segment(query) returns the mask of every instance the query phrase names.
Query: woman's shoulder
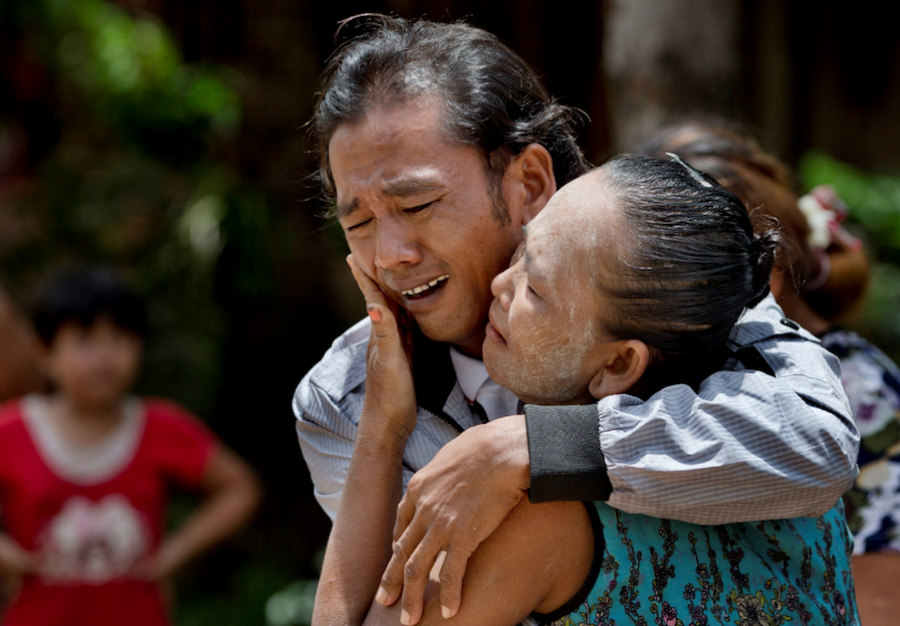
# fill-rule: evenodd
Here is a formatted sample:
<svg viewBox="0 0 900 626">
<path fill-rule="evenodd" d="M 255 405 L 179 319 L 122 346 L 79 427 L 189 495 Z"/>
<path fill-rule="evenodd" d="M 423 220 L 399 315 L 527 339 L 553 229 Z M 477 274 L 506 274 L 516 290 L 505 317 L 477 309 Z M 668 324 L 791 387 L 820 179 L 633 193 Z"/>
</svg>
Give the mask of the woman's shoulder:
<svg viewBox="0 0 900 626">
<path fill-rule="evenodd" d="M 820 336 L 823 346 L 838 357 L 841 361 L 842 373 L 844 380 L 855 375 L 878 380 L 888 384 L 900 390 L 900 369 L 892 359 L 876 346 L 854 331 L 841 328 L 837 328 L 828 331 Z"/>
<path fill-rule="evenodd" d="M 891 369 L 897 370 L 896 364 L 881 350 L 863 336 L 852 330 L 840 327 L 835 327 L 818 336 L 824 347 L 841 358 L 861 353 L 887 365 Z"/>
</svg>

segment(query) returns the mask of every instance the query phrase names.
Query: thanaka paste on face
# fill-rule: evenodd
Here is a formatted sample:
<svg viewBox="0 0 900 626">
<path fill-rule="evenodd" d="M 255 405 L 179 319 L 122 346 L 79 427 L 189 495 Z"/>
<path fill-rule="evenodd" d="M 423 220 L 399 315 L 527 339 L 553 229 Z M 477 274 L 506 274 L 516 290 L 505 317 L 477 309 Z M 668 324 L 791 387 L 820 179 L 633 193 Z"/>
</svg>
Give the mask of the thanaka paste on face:
<svg viewBox="0 0 900 626">
<path fill-rule="evenodd" d="M 537 218 L 530 224 L 526 238 L 526 249 L 534 272 L 539 270 L 552 291 L 552 306 L 555 310 L 547 317 L 528 316 L 515 302 L 514 296 L 508 319 L 519 316 L 507 330 L 511 352 L 505 354 L 486 349 L 485 358 L 489 371 L 496 380 L 525 399 L 542 403 L 568 403 L 589 398 L 587 387 L 593 374 L 587 362 L 598 340 L 596 329 L 601 308 L 595 287 L 597 275 L 603 265 L 602 259 L 610 244 L 607 226 L 615 230 L 615 218 L 600 173 L 593 173 L 583 177 L 561 189 Z M 551 319 L 555 328 L 542 327 Z"/>
</svg>

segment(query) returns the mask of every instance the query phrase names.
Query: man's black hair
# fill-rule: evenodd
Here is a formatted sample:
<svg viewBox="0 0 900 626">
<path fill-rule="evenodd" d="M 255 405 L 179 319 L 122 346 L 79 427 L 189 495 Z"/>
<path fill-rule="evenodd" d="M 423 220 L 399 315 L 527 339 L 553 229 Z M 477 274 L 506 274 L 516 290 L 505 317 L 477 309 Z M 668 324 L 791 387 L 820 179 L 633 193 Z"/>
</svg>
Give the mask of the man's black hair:
<svg viewBox="0 0 900 626">
<path fill-rule="evenodd" d="M 626 235 L 620 243 L 611 270 L 597 284 L 614 312 L 605 330 L 617 338 L 638 338 L 653 349 L 657 362 L 651 373 L 653 386 L 660 387 L 677 378 L 695 385 L 713 371 L 736 322 L 745 309 L 757 305 L 769 292 L 769 281 L 778 240 L 777 228 L 771 227 L 755 230 L 743 202 L 712 179 L 679 161 L 623 154 L 612 159 L 600 169 L 616 198 Z"/>
<path fill-rule="evenodd" d="M 40 289 L 33 308 L 33 319 L 36 330 L 47 346 L 51 345 L 56 335 L 64 325 L 72 323 L 87 328 L 103 317 L 109 317 L 117 326 L 130 331 L 143 338 L 147 336 L 148 326 L 144 302 L 133 289 L 111 269 L 102 267 L 76 267 L 53 272 Z"/>
<path fill-rule="evenodd" d="M 345 30 L 356 33 L 338 47 L 330 59 L 323 74 L 323 88 L 317 100 L 312 127 L 317 140 L 321 179 L 327 195 L 334 195 L 334 184 L 329 165 L 328 145 L 335 130 L 341 125 L 358 121 L 373 107 L 401 105 L 421 96 L 435 96 L 443 107 L 443 129 L 449 141 L 471 146 L 482 152 L 497 210 L 496 217 L 504 223 L 508 218 L 499 189 L 509 161 L 531 143 L 542 144 L 550 153 L 557 185 L 561 186 L 587 171 L 589 166 L 576 142 L 574 124 L 584 116 L 579 110 L 558 104 L 549 94 L 534 71 L 515 53 L 490 33 L 463 23 L 437 23 L 423 20 L 413 21 L 382 15 L 362 15 L 345 21 L 338 30 L 339 35 Z"/>
</svg>

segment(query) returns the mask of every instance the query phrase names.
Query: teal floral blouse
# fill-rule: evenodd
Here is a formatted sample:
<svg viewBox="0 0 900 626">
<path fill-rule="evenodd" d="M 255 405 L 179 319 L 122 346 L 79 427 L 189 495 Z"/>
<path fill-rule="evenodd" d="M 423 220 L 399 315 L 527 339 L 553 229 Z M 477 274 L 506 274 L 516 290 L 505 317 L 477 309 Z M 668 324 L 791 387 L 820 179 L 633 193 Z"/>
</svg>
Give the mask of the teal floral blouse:
<svg viewBox="0 0 900 626">
<path fill-rule="evenodd" d="M 590 511 L 596 511 L 595 530 L 598 548 L 594 570 L 581 594 L 564 609 L 565 615 L 535 616 L 539 621 L 557 626 L 604 625 L 704 626 L 723 623 L 738 626 L 820 625 L 825 626 L 855 625 L 859 624 L 850 564 L 851 541 L 841 503 L 820 518 L 799 518 L 715 526 L 703 526 L 625 513 L 598 502 L 586 504 Z"/>
</svg>

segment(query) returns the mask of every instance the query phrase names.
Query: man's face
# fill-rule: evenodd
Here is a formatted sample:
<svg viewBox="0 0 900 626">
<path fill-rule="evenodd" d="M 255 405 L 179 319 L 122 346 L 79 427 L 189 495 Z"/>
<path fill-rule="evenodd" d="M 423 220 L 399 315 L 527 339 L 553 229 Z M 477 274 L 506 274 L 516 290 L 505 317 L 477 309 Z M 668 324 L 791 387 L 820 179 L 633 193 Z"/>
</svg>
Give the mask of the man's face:
<svg viewBox="0 0 900 626">
<path fill-rule="evenodd" d="M 476 149 L 450 143 L 442 136 L 440 104 L 426 97 L 407 104 L 370 110 L 360 122 L 338 126 L 329 144 L 329 162 L 337 197 L 336 211 L 357 264 L 394 300 L 412 314 L 424 334 L 433 340 L 452 343 L 471 355 L 480 356 L 491 298 L 491 279 L 508 266 L 509 259 L 522 238 L 523 217 L 517 206 L 510 206 L 510 221 L 504 226 L 494 216 L 494 206 L 482 157 Z"/>
<path fill-rule="evenodd" d="M 538 217 L 529 225 L 525 241 L 514 257 L 509 268 L 494 279 L 492 289 L 494 295 L 484 347 L 484 361 L 491 377 L 526 402 L 541 404 L 583 403 L 590 400 L 589 383 L 598 369 L 596 364 L 607 344 L 603 336 L 602 323 L 604 308 L 594 281 L 595 273 L 601 270 L 608 233 L 612 224 L 604 215 L 609 211 L 593 202 L 590 209 L 585 208 L 580 196 L 585 184 L 596 184 L 580 179 L 562 188 L 550 201 Z"/>
</svg>

